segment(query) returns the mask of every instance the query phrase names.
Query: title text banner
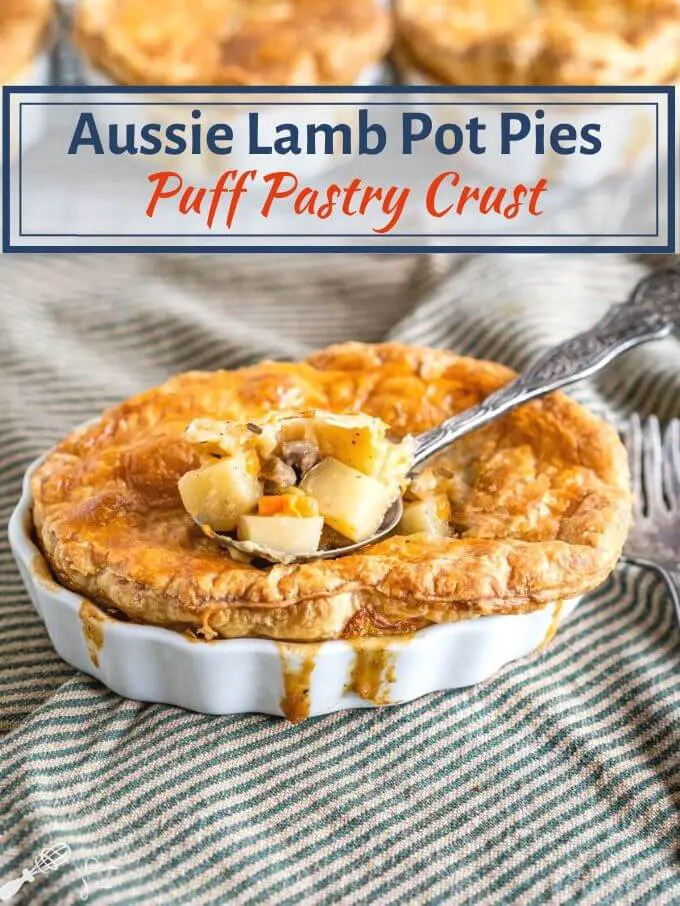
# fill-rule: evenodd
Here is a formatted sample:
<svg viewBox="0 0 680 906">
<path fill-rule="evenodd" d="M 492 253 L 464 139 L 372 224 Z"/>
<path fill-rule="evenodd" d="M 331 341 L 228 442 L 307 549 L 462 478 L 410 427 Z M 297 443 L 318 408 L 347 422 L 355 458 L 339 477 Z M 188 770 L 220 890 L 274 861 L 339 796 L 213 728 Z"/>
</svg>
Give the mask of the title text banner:
<svg viewBox="0 0 680 906">
<path fill-rule="evenodd" d="M 674 89 L 428 89 L 424 88 L 234 89 L 71 88 L 56 90 L 9 88 L 3 91 L 3 246 L 6 251 L 112 251 L 327 250 L 390 251 L 431 250 L 670 251 L 674 249 Z"/>
</svg>

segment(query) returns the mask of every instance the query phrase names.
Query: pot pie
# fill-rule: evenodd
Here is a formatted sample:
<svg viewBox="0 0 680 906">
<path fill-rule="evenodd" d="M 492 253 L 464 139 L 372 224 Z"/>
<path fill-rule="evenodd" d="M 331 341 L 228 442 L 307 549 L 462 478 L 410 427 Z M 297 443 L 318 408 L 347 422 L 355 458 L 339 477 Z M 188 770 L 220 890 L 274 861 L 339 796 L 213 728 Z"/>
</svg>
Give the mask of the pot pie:
<svg viewBox="0 0 680 906">
<path fill-rule="evenodd" d="M 49 453 L 32 477 L 35 535 L 56 577 L 65 586 L 133 621 L 178 629 L 205 639 L 253 636 L 298 641 L 409 633 L 431 624 L 493 614 L 522 613 L 583 594 L 599 585 L 616 565 L 630 522 L 631 505 L 626 454 L 614 430 L 560 392 L 530 403 L 462 439 L 436 457 L 405 488 L 407 522 L 389 538 L 347 557 L 288 565 L 236 561 L 198 526 L 185 506 L 187 475 L 225 459 L 216 445 L 215 422 L 258 426 L 277 413 L 316 412 L 369 416 L 389 426 L 391 443 L 428 429 L 453 414 L 476 404 L 513 377 L 513 372 L 498 364 L 459 357 L 449 352 L 394 344 L 370 345 L 349 343 L 325 349 L 298 363 L 267 362 L 235 371 L 186 372 L 107 411 L 96 423 L 72 433 Z M 259 488 L 243 511 L 257 515 Z M 210 425 L 208 446 L 201 450 L 201 428 Z M 309 510 L 286 510 L 290 518 L 309 518 Z M 284 496 L 285 487 L 267 487 L 267 496 Z"/>
<path fill-rule="evenodd" d="M 680 65 L 680 0 L 439 0 L 396 0 L 399 63 L 404 72 L 420 71 L 427 80 L 438 84 L 501 85 L 611 85 L 668 84 L 676 81 Z"/>
<path fill-rule="evenodd" d="M 80 0 L 75 15 L 75 41 L 93 65 L 118 83 L 128 85 L 324 85 L 354 84 L 364 69 L 381 61 L 391 42 L 392 24 L 389 14 L 376 2 L 369 0 Z"/>
<path fill-rule="evenodd" d="M 50 26 L 53 10 L 51 0 L 3 0 L 0 4 L 0 84 L 6 84 L 13 81 L 20 81 L 22 73 L 44 47 Z"/>
</svg>

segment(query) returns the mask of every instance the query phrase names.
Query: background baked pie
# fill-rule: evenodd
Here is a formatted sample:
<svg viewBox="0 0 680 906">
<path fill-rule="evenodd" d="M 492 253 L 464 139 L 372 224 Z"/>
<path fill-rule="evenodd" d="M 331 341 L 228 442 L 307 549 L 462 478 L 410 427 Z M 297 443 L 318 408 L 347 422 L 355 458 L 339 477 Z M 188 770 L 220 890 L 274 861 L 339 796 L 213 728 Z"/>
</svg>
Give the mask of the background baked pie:
<svg viewBox="0 0 680 906">
<path fill-rule="evenodd" d="M 378 3 L 367 0 L 79 0 L 75 20 L 75 40 L 93 65 L 121 84 L 142 85 L 296 85 L 353 84 L 365 68 L 380 61 L 391 43 L 392 25 L 390 16 Z"/>
<path fill-rule="evenodd" d="M 42 48 L 45 42 L 53 11 L 51 0 L 0 0 L 0 84 L 8 83 L 20 75 L 28 66 Z"/>
<path fill-rule="evenodd" d="M 419 69 L 434 82 L 465 85 L 611 85 L 666 84 L 676 81 L 680 67 L 680 0 L 437 0 L 396 0 L 399 51 L 402 67 Z"/>
<path fill-rule="evenodd" d="M 384 420 L 397 438 L 427 429 L 452 414 L 472 406 L 513 376 L 501 365 L 456 356 L 449 352 L 390 344 L 374 346 L 350 343 L 328 348 L 297 364 L 267 362 L 234 372 L 186 373 L 107 411 L 96 424 L 69 435 L 48 456 L 32 477 L 36 536 L 56 576 L 66 586 L 136 621 L 189 630 L 206 638 L 248 636 L 309 640 L 413 631 L 429 624 L 489 614 L 529 612 L 553 601 L 576 597 L 603 582 L 618 558 L 629 524 L 631 507 L 626 456 L 614 430 L 561 393 L 534 402 L 462 439 L 432 462 L 408 491 L 409 504 L 438 499 L 447 505 L 433 511 L 447 531 L 419 517 L 401 533 L 350 557 L 285 566 L 238 562 L 202 532 L 183 506 L 178 485 L 183 476 L 201 465 L 201 455 L 183 434 L 194 418 L 227 419 L 243 422 L 277 411 L 317 408 L 338 412 L 363 412 Z"/>
</svg>

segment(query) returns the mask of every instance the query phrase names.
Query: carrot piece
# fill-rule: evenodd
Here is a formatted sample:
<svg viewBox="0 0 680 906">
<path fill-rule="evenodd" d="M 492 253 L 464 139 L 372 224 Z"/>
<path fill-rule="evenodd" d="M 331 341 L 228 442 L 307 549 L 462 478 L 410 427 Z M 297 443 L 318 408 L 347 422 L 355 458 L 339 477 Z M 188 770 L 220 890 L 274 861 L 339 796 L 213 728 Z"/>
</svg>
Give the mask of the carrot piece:
<svg viewBox="0 0 680 906">
<path fill-rule="evenodd" d="M 287 508 L 286 505 L 286 498 L 283 496 L 262 496 L 258 502 L 258 514 L 264 516 L 270 516 L 284 513 Z"/>
</svg>

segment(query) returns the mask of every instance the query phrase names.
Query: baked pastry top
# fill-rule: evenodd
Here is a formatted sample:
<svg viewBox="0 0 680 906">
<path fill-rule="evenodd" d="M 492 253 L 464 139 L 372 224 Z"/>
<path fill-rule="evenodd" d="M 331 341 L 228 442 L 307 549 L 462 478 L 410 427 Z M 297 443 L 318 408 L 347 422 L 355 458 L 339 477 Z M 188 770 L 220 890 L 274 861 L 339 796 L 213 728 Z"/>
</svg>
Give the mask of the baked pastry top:
<svg viewBox="0 0 680 906">
<path fill-rule="evenodd" d="M 43 44 L 53 11 L 51 0 L 1 0 L 0 5 L 0 84 L 8 82 L 20 74 L 36 55 Z"/>
<path fill-rule="evenodd" d="M 443 0 L 434 4 L 428 0 L 396 0 L 400 53 L 438 81 L 454 84 L 616 85 L 663 84 L 675 81 L 680 70 L 680 0 Z"/>
<path fill-rule="evenodd" d="M 575 597 L 599 585 L 614 567 L 629 527 L 631 508 L 626 454 L 614 430 L 560 392 L 534 402 L 463 438 L 437 458 L 422 481 L 433 483 L 450 501 L 450 538 L 422 533 L 394 536 L 347 558 L 290 565 L 258 565 L 235 561 L 197 526 L 181 504 L 178 479 L 201 464 L 198 452 L 182 435 L 188 423 L 197 416 L 242 421 L 274 411 L 318 407 L 337 412 L 364 412 L 384 420 L 398 437 L 428 429 L 450 415 L 473 405 L 514 376 L 508 368 L 438 350 L 389 344 L 375 346 L 349 343 L 322 350 L 299 364 L 265 362 L 242 370 L 183 374 L 104 413 L 97 423 L 73 433 L 50 452 L 32 477 L 36 536 L 56 577 L 69 588 L 136 621 L 187 630 L 203 638 L 251 636 L 305 640 L 410 632 L 430 624 L 483 615 L 532 611 L 552 601 Z"/>
<path fill-rule="evenodd" d="M 277 85 L 353 84 L 365 68 L 379 61 L 391 43 L 392 25 L 389 15 L 373 0 L 80 0 L 75 17 L 75 41 L 95 65 L 120 84 Z"/>
</svg>

